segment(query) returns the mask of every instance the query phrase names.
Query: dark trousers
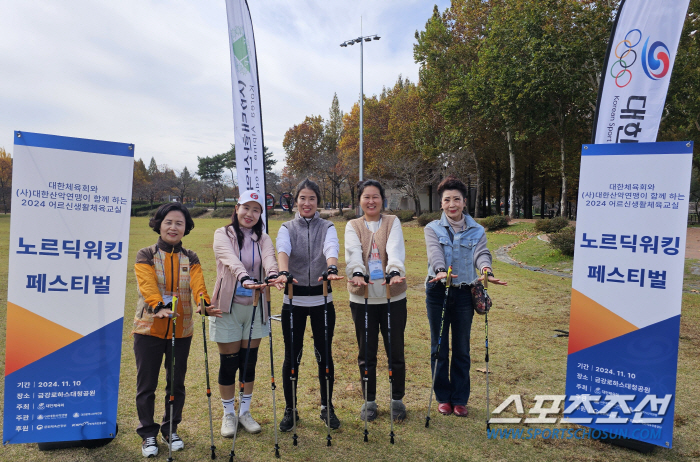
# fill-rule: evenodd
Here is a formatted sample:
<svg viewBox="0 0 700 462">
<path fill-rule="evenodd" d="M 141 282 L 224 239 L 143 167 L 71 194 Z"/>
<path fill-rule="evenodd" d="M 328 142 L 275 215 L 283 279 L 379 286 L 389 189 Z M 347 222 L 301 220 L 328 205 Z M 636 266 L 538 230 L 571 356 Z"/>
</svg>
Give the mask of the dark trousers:
<svg viewBox="0 0 700 462">
<path fill-rule="evenodd" d="M 163 435 L 168 435 L 170 423 L 170 407 L 169 398 L 170 390 L 174 389 L 173 418 L 173 433 L 182 419 L 182 411 L 185 400 L 185 379 L 187 367 L 187 363 L 192 337 L 178 338 L 175 342 L 175 379 L 174 388 L 171 380 L 171 366 L 172 338 L 164 339 L 146 335 L 134 334 L 134 349 L 137 371 L 137 381 L 136 404 L 138 416 L 140 423 L 136 431 L 142 438 L 158 436 L 159 428 Z M 161 365 L 165 356 L 166 385 L 165 390 L 165 408 L 161 425 L 154 423 L 155 397 Z"/>
<path fill-rule="evenodd" d="M 393 379 L 393 386 L 392 399 L 399 400 L 405 396 L 405 380 L 406 374 L 404 350 L 404 335 L 407 319 L 407 301 L 405 298 L 391 303 L 391 363 Z M 376 374 L 378 343 L 378 335 L 381 330 L 385 350 L 389 356 L 387 304 L 368 304 L 368 318 L 367 367 L 368 371 L 367 400 L 373 402 L 376 398 Z M 363 382 L 365 362 L 365 305 L 351 302 L 350 306 L 355 327 L 357 340 L 359 348 L 358 363 L 363 391 L 365 386 Z"/>
<path fill-rule="evenodd" d="M 471 328 L 474 312 L 472 305 L 471 291 L 469 287 L 451 287 L 447 302 L 442 336 L 439 335 L 442 316 L 443 303 L 445 299 L 445 285 L 441 283 L 427 283 L 426 294 L 427 313 L 431 334 L 431 373 L 434 369 L 436 360 L 434 356 L 437 351 L 438 341 L 440 337 L 440 349 L 435 380 L 435 393 L 438 403 L 450 403 L 454 405 L 466 405 L 470 395 L 470 340 Z M 450 328 L 452 332 L 452 345 L 448 342 Z M 449 356 L 450 348 L 452 352 L 452 358 L 450 363 Z"/>
<path fill-rule="evenodd" d="M 294 352 L 295 376 L 295 388 L 298 381 L 299 366 L 302 355 L 304 334 L 307 318 L 309 318 L 314 342 L 315 357 L 318 364 L 318 376 L 321 394 L 321 405 L 327 405 L 325 369 L 326 369 L 326 345 L 324 333 L 324 306 L 310 307 L 293 306 L 292 310 L 288 304 L 284 304 L 282 311 L 282 326 L 285 348 L 285 353 L 282 374 L 284 393 L 287 408 L 294 408 L 291 377 L 292 355 L 292 347 Z M 334 365 L 332 357 L 332 341 L 336 317 L 333 303 L 329 302 L 327 307 L 328 341 L 327 349 L 328 357 L 330 400 L 332 402 L 334 378 Z M 294 344 L 292 346 L 290 327 L 293 327 Z M 290 322 L 290 318 L 293 318 L 293 326 Z"/>
</svg>

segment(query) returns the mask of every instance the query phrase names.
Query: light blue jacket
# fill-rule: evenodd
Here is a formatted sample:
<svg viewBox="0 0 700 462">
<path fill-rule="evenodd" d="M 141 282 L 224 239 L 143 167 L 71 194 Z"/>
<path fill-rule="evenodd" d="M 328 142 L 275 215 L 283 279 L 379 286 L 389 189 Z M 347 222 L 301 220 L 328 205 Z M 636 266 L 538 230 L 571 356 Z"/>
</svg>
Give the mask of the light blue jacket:
<svg viewBox="0 0 700 462">
<path fill-rule="evenodd" d="M 442 247 L 446 263 L 446 267 L 452 266 L 452 272 L 459 277 L 453 279 L 453 284 L 474 284 L 479 277 L 475 268 L 475 261 L 474 256 L 477 245 L 485 232 L 483 227 L 479 224 L 469 215 L 465 215 L 465 222 L 466 228 L 460 232 L 454 233 L 444 213 L 444 211 L 440 220 L 433 221 L 426 226 L 434 231 Z M 435 270 L 428 264 L 428 274 L 431 279 L 436 276 Z M 452 241 L 449 233 L 453 232 L 454 238 Z"/>
</svg>

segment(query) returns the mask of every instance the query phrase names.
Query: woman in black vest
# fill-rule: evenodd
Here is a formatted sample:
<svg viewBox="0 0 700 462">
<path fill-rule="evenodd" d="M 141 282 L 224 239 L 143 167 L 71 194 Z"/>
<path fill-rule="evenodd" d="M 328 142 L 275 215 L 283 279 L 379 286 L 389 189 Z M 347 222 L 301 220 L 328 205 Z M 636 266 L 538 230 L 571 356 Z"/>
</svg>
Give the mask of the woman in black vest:
<svg viewBox="0 0 700 462">
<path fill-rule="evenodd" d="M 279 276 L 275 282 L 279 284 L 286 284 L 289 274 L 293 277 L 293 298 L 291 308 L 286 287 L 282 315 L 282 325 L 285 348 L 285 357 L 283 365 L 283 385 L 286 404 L 285 413 L 280 425 L 280 431 L 291 431 L 293 427 L 292 410 L 296 407 L 294 402 L 291 377 L 292 361 L 294 361 L 295 378 L 298 378 L 298 369 L 302 354 L 304 332 L 308 316 L 310 320 L 314 341 L 315 358 L 318 364 L 318 376 L 321 393 L 321 419 L 325 424 L 330 410 L 330 427 L 336 429 L 340 427 L 340 422 L 333 411 L 332 400 L 334 369 L 331 344 L 335 325 L 335 311 L 332 301 L 332 293 L 328 294 L 327 316 L 328 320 L 328 357 L 330 389 L 330 397 L 326 396 L 325 376 L 326 350 L 324 331 L 324 304 L 322 274 L 328 272 L 328 280 L 338 280 L 344 278 L 338 275 L 337 262 L 339 251 L 339 243 L 334 225 L 329 221 L 320 218 L 317 209 L 321 197 L 319 185 L 307 178 L 297 186 L 295 199 L 298 209 L 295 219 L 284 223 L 279 230 L 276 241 L 278 256 Z M 292 346 L 290 326 L 294 332 Z M 289 318 L 293 318 L 293 327 Z"/>
</svg>

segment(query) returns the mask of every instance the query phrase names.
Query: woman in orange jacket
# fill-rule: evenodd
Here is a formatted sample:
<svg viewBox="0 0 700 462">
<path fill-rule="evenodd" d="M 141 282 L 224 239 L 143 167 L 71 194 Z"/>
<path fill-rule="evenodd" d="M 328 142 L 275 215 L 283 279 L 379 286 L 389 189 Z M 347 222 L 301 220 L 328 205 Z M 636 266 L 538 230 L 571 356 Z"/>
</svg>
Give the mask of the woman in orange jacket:
<svg viewBox="0 0 700 462">
<path fill-rule="evenodd" d="M 181 420 L 185 397 L 185 388 L 184 384 L 193 329 L 193 306 L 201 293 L 207 304 L 211 301 L 207 292 L 199 260 L 195 252 L 183 248 L 181 240 L 194 228 L 194 223 L 187 209 L 181 203 L 169 203 L 161 206 L 150 221 L 149 226 L 160 236 L 156 244 L 141 249 L 137 254 L 135 268 L 139 297 L 135 314 L 133 331 L 137 376 L 136 406 L 140 423 L 136 431 L 142 438 L 142 453 L 144 457 L 154 457 L 159 453 L 156 438 L 160 430 L 165 444 L 172 440 L 172 451 L 178 451 L 185 445 L 175 431 Z M 155 394 L 163 358 L 165 356 L 166 382 L 165 410 L 161 424 L 154 423 Z M 171 383 L 172 323 L 172 316 L 177 316 L 175 335 L 175 383 Z M 211 316 L 220 316 L 221 311 L 210 305 L 206 313 Z M 171 417 L 168 402 L 170 392 L 174 395 L 173 415 Z M 172 417 L 173 435 L 168 434 Z M 171 303 L 175 295 L 177 299 L 176 306 Z"/>
</svg>

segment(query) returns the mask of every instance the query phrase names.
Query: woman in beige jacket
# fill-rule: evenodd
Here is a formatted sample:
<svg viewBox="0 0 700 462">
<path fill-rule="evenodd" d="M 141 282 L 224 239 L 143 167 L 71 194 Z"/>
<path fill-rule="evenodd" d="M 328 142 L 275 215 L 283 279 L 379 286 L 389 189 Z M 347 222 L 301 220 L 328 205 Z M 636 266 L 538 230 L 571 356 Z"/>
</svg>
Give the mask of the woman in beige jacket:
<svg viewBox="0 0 700 462">
<path fill-rule="evenodd" d="M 209 317 L 210 339 L 217 342 L 220 355 L 220 366 L 218 380 L 224 412 L 221 429 L 222 437 L 233 437 L 239 423 L 250 433 L 259 433 L 262 429 L 249 412 L 253 389 L 258 349 L 261 339 L 269 335 L 269 319 L 263 309 L 256 309 L 253 323 L 253 290 L 264 287 L 263 279 L 276 279 L 278 271 L 274 247 L 270 238 L 263 230 L 262 212 L 263 200 L 256 191 L 244 191 L 239 199 L 230 224 L 215 231 L 213 246 L 217 263 L 217 280 L 212 298 L 223 313 L 221 318 Z M 239 411 L 240 423 L 234 410 L 236 372 L 245 379 L 244 392 Z M 248 340 L 252 322 L 253 328 L 250 346 Z M 246 354 L 248 358 L 247 370 L 244 370 Z"/>
</svg>

